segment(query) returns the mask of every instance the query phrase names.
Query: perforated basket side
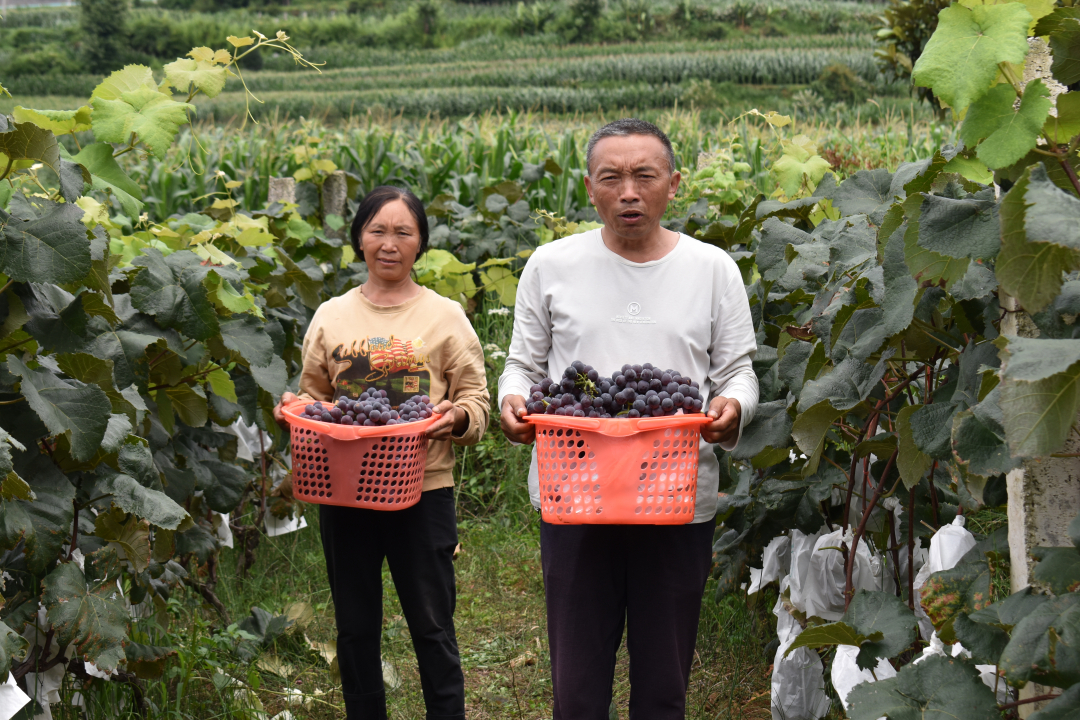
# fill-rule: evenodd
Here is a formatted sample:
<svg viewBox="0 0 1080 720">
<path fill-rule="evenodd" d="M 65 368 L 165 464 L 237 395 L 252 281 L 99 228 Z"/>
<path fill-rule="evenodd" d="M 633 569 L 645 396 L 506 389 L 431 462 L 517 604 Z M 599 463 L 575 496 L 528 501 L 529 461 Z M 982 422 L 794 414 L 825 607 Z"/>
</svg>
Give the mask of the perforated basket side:
<svg viewBox="0 0 1080 720">
<path fill-rule="evenodd" d="M 686 524 L 693 519 L 696 496 L 699 432 L 697 426 L 666 428 L 640 432 L 630 437 L 615 438 L 586 430 L 538 426 L 537 431 L 537 459 L 540 484 L 542 517 L 547 522 L 573 524 Z"/>
<path fill-rule="evenodd" d="M 328 450 L 320 440 L 320 435 L 311 430 L 293 425 L 290 428 L 292 452 L 292 483 L 294 496 L 299 500 L 316 503 L 327 503 L 334 498 L 328 454 Z"/>
</svg>

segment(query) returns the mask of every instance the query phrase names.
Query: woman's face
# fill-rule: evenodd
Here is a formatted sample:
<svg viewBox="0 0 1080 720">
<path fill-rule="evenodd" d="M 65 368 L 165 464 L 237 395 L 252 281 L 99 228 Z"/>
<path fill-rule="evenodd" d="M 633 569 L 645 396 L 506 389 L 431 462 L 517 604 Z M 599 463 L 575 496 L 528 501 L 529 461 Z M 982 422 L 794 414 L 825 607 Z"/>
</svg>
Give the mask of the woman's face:
<svg viewBox="0 0 1080 720">
<path fill-rule="evenodd" d="M 401 281 L 408 277 L 418 256 L 421 239 L 417 222 L 403 200 L 397 199 L 386 203 L 362 230 L 360 241 L 369 272 L 380 280 L 391 283 Z"/>
</svg>

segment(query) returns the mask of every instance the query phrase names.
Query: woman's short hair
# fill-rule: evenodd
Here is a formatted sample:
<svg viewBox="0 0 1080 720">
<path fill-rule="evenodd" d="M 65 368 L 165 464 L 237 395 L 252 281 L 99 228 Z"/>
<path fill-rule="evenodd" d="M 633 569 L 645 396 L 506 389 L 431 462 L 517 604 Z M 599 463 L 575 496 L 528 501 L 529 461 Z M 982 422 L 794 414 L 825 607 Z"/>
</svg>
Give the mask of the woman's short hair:
<svg viewBox="0 0 1080 720">
<path fill-rule="evenodd" d="M 421 200 L 408 189 L 385 185 L 374 188 L 362 199 L 351 224 L 350 241 L 357 257 L 363 262 L 364 256 L 360 240 L 362 231 L 387 203 L 396 200 L 402 200 L 413 216 L 418 226 L 420 237 L 420 244 L 417 258 L 428 250 L 429 228 L 425 208 Z"/>
</svg>

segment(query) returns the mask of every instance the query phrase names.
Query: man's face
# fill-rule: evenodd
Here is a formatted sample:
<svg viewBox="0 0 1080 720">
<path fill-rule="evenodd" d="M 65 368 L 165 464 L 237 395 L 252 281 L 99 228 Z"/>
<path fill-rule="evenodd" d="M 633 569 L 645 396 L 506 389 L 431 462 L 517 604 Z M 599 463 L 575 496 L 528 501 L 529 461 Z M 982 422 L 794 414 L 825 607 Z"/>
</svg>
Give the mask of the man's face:
<svg viewBox="0 0 1080 720">
<path fill-rule="evenodd" d="M 606 227 L 620 238 L 633 241 L 645 238 L 655 231 L 669 203 L 675 196 L 681 177 L 678 172 L 671 173 L 664 145 L 659 138 L 649 135 L 629 135 L 602 138 L 594 147 L 592 165 L 585 181 L 589 196 Z"/>
</svg>

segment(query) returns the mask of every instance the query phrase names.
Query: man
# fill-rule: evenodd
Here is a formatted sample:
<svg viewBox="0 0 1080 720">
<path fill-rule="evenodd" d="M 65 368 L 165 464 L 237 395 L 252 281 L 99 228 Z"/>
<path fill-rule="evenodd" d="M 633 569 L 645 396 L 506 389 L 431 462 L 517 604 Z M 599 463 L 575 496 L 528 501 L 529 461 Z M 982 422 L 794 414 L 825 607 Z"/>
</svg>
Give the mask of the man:
<svg viewBox="0 0 1080 720">
<path fill-rule="evenodd" d="M 757 347 L 749 306 L 738 267 L 722 250 L 660 227 L 660 221 L 680 182 L 670 141 L 656 126 L 636 119 L 623 119 L 602 127 L 588 143 L 586 188 L 605 226 L 540 247 L 524 268 L 518 289 L 513 336 L 499 392 L 502 429 L 512 442 L 533 443 L 535 432 L 523 419 L 530 386 L 547 376 L 558 378 L 575 359 L 593 365 L 601 374 L 646 361 L 698 380 L 711 422 L 703 426 L 695 516 L 689 525 L 541 525 L 541 545 L 553 679 L 555 720 L 607 720 L 616 658 L 625 620 L 630 661 L 630 717 L 635 720 L 683 719 L 702 596 L 710 568 L 719 468 L 710 442 L 731 450 L 756 408 L 759 387 L 751 365 Z M 535 452 L 528 485 L 534 506 L 540 507 Z"/>
</svg>

